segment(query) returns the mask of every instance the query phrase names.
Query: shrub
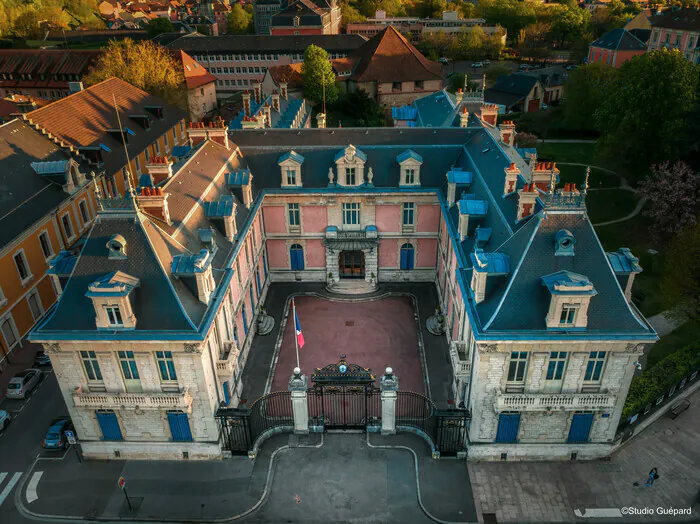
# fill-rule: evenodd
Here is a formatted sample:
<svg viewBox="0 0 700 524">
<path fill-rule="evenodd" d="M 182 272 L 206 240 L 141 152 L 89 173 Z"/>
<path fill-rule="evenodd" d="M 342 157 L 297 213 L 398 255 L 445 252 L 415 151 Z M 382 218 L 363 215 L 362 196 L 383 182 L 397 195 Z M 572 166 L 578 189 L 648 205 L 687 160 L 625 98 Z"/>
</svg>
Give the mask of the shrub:
<svg viewBox="0 0 700 524">
<path fill-rule="evenodd" d="M 517 133 L 515 137 L 515 143 L 516 147 L 528 148 L 537 147 L 538 139 L 536 135 L 530 133 L 526 133 L 522 132 L 523 133 Z"/>
</svg>

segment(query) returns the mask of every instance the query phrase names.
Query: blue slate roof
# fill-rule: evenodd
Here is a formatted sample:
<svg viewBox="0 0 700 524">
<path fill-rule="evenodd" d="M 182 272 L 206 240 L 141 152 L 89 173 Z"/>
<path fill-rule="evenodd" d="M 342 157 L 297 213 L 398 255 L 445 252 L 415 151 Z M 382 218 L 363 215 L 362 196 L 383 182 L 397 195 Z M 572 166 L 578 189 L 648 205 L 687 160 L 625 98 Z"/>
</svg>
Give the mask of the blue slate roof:
<svg viewBox="0 0 700 524">
<path fill-rule="evenodd" d="M 477 247 L 477 249 L 469 255 L 472 262 L 474 270 L 495 275 L 507 275 L 510 271 L 510 257 L 503 253 L 488 253 Z"/>
<path fill-rule="evenodd" d="M 232 216 L 234 212 L 234 201 L 233 196 L 227 195 L 228 196 L 223 196 L 214 201 L 204 202 L 203 204 L 206 216 L 210 218 L 218 218 Z"/>
<path fill-rule="evenodd" d="M 416 120 L 421 125 L 425 127 L 451 127 L 455 120 L 457 109 L 456 99 L 454 95 L 444 90 L 439 91 L 415 100 L 413 105 L 416 107 L 418 114 Z"/>
<path fill-rule="evenodd" d="M 642 268 L 639 264 L 639 259 L 633 256 L 629 248 L 620 248 L 617 252 L 613 253 L 608 252 L 606 254 L 613 270 L 617 274 L 626 274 L 642 272 Z"/>
<path fill-rule="evenodd" d="M 187 156 L 190 152 L 192 148 L 188 145 L 177 145 L 179 146 L 174 146 L 172 150 L 172 156 L 177 157 L 182 157 Z"/>
<path fill-rule="evenodd" d="M 410 158 L 419 162 L 423 164 L 423 158 L 417 153 L 413 150 L 409 149 L 397 156 L 396 162 L 401 163 Z"/>
<path fill-rule="evenodd" d="M 406 120 L 413 121 L 417 119 L 418 112 L 417 108 L 412 106 L 402 106 L 398 107 L 392 107 L 392 118 L 398 120 Z"/>
<path fill-rule="evenodd" d="M 173 276 L 191 276 L 197 273 L 203 273 L 211 264 L 213 257 L 211 253 L 205 249 L 196 254 L 184 254 L 173 257 L 171 269 Z"/>
<path fill-rule="evenodd" d="M 69 160 L 60 160 L 57 161 L 32 162 L 31 166 L 37 174 L 44 175 L 65 174 Z"/>
<path fill-rule="evenodd" d="M 56 257 L 49 261 L 49 267 L 46 272 L 48 274 L 53 274 L 59 276 L 70 276 L 79 257 L 68 251 L 60 251 Z"/>
<path fill-rule="evenodd" d="M 291 159 L 297 163 L 301 165 L 304 161 L 304 157 L 292 150 L 281 155 L 278 160 L 278 165 L 289 159 Z"/>
<path fill-rule="evenodd" d="M 531 154 L 537 155 L 537 149 L 535 148 L 522 148 L 516 147 L 515 149 L 518 154 L 525 160 L 529 160 Z"/>
<path fill-rule="evenodd" d="M 447 177 L 449 183 L 454 183 L 458 185 L 470 185 L 473 180 L 473 173 L 469 171 L 464 171 L 459 167 L 455 167 L 448 172 Z"/>
<path fill-rule="evenodd" d="M 367 162 L 367 155 L 362 151 L 358 148 L 356 148 L 355 152 L 355 156 L 363 161 Z M 343 149 L 337 152 L 334 157 L 334 161 L 336 162 L 342 158 L 345 154 L 345 148 L 343 148 Z"/>
<path fill-rule="evenodd" d="M 587 289 L 593 286 L 590 280 L 586 276 L 564 270 L 552 274 L 541 277 L 542 283 L 549 290 L 551 294 L 559 294 L 596 295 L 595 289 Z M 568 290 L 564 291 L 556 289 L 558 286 L 565 286 L 568 288 L 581 288 L 574 290 Z"/>
<path fill-rule="evenodd" d="M 226 174 L 226 184 L 230 187 L 241 186 L 245 186 L 249 184 L 251 172 L 250 169 L 244 169 L 234 172 Z"/>
<path fill-rule="evenodd" d="M 472 198 L 463 198 L 458 201 L 459 209 L 460 213 L 472 216 L 485 216 L 488 212 L 489 206 L 487 201 L 479 200 Z M 472 195 L 466 195 L 469 196 L 474 196 Z"/>
</svg>

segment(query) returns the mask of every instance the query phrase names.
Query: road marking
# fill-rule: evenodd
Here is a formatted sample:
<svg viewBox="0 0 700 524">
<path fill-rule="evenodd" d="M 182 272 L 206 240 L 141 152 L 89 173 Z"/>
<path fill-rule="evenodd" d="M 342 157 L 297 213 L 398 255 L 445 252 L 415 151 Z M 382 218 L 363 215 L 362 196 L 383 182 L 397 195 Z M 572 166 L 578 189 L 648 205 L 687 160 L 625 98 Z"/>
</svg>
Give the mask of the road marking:
<svg viewBox="0 0 700 524">
<path fill-rule="evenodd" d="M 4 472 L 1 472 L 0 475 L 0 484 L 1 486 L 8 473 Z"/>
<path fill-rule="evenodd" d="M 38 499 L 37 489 L 40 479 L 43 474 L 43 471 L 34 472 L 28 485 L 26 493 L 26 498 L 28 503 L 31 503 Z"/>
<path fill-rule="evenodd" d="M 0 505 L 4 504 L 3 503 L 22 475 L 22 472 L 16 472 L 13 476 L 8 483 L 5 488 L 0 494 Z"/>
</svg>

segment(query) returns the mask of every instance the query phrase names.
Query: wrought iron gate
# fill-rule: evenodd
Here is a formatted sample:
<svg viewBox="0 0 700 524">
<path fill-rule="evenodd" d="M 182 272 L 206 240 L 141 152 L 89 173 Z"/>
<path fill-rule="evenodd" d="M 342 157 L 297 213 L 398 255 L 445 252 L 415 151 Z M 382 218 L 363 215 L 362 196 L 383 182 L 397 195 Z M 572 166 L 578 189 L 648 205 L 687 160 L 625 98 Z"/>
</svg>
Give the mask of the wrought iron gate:
<svg viewBox="0 0 700 524">
<path fill-rule="evenodd" d="M 464 409 L 449 409 L 436 411 L 436 424 L 435 445 L 442 456 L 454 456 L 467 450 L 468 412 Z"/>
<path fill-rule="evenodd" d="M 250 410 L 246 408 L 223 408 L 218 410 L 215 416 L 218 422 L 220 430 L 220 441 L 222 444 L 222 449 L 229 451 L 233 454 L 245 455 L 252 448 L 253 442 L 250 425 Z"/>
</svg>

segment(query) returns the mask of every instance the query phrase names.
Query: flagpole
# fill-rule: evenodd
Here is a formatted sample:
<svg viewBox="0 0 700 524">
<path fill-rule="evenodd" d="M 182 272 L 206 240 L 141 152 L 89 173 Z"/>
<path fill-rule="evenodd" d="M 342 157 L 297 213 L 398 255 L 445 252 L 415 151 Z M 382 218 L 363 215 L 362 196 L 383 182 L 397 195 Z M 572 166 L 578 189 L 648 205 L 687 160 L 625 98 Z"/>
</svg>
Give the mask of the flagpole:
<svg viewBox="0 0 700 524">
<path fill-rule="evenodd" d="M 294 335 L 296 354 L 297 368 L 300 368 L 299 357 L 298 336 L 296 332 L 297 330 L 297 319 L 295 303 L 294 299 L 294 297 L 292 301 L 293 305 L 293 313 L 294 331 Z"/>
</svg>

